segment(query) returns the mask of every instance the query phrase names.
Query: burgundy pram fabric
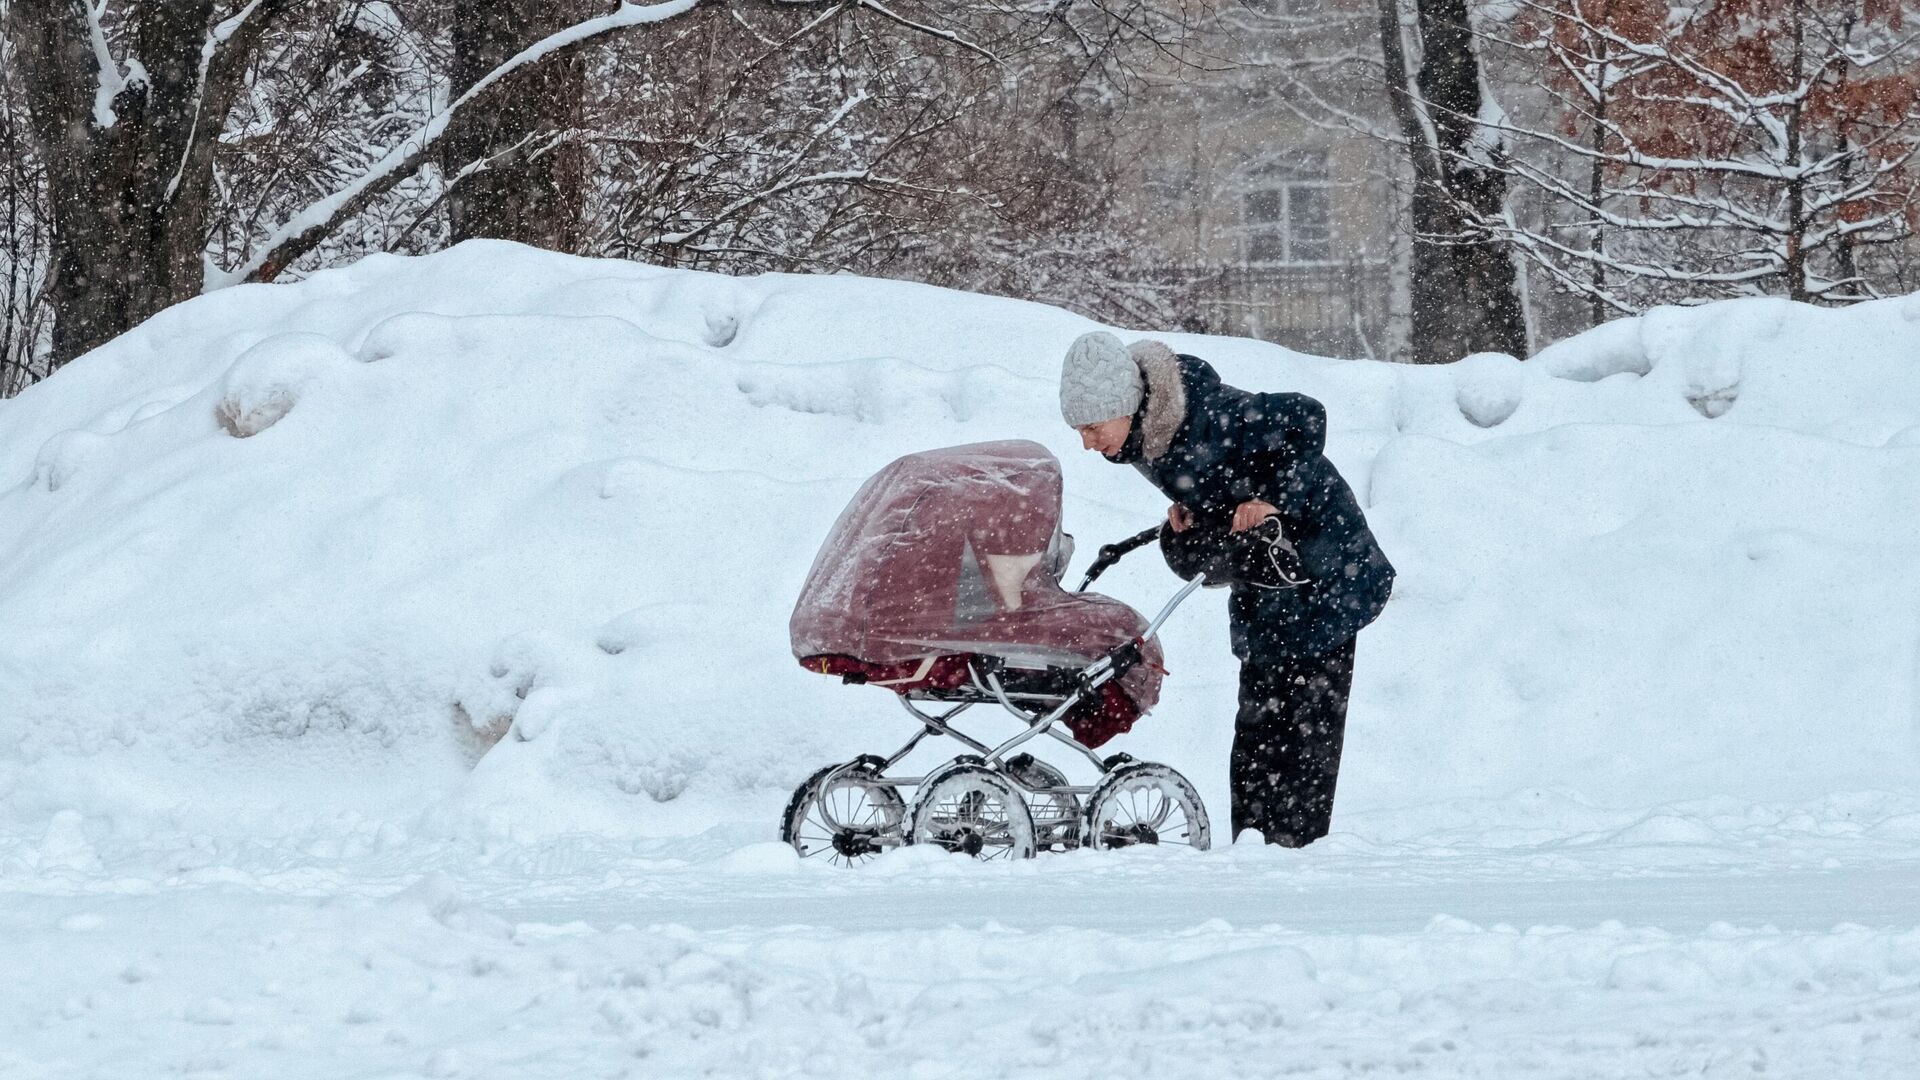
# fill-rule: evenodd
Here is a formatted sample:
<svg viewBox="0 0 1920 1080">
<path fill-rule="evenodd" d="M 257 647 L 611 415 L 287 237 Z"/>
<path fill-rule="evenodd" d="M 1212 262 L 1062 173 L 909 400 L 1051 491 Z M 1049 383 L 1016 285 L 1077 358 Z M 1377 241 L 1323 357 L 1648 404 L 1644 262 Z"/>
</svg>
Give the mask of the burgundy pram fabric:
<svg viewBox="0 0 1920 1080">
<path fill-rule="evenodd" d="M 933 450 L 900 457 L 866 482 L 843 512 L 816 557 L 789 624 L 794 654 L 807 668 L 832 674 L 856 674 L 891 689 L 948 688 L 965 683 L 967 657 L 992 656 L 1017 669 L 1080 668 L 1146 631 L 1146 620 L 1124 603 L 1100 595 L 1068 593 L 1057 580 L 1066 556 L 1059 530 L 1062 484 L 1059 463 L 1044 447 L 1029 441 L 1001 441 Z M 1082 742 L 1110 738 L 1157 702 L 1161 672 L 1159 643 L 1150 640 L 1144 650 L 1146 660 L 1119 679 L 1119 695 L 1104 695 L 1067 720 Z"/>
</svg>

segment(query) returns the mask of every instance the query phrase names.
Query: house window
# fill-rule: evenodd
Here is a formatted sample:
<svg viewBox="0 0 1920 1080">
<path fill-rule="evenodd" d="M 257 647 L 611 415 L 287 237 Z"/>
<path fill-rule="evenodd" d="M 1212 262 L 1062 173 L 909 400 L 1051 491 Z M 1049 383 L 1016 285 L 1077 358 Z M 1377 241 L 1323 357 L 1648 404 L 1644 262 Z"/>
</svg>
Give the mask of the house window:
<svg viewBox="0 0 1920 1080">
<path fill-rule="evenodd" d="M 1246 260 L 1251 265 L 1288 265 L 1331 262 L 1333 258 L 1330 199 L 1332 186 L 1327 178 L 1324 156 L 1315 156 L 1256 167 L 1248 176 L 1243 206 Z"/>
<path fill-rule="evenodd" d="M 1297 17 L 1318 14 L 1324 6 L 1324 0 L 1241 0 L 1242 4 L 1248 9 L 1258 14 L 1268 16 L 1290 16 Z"/>
</svg>

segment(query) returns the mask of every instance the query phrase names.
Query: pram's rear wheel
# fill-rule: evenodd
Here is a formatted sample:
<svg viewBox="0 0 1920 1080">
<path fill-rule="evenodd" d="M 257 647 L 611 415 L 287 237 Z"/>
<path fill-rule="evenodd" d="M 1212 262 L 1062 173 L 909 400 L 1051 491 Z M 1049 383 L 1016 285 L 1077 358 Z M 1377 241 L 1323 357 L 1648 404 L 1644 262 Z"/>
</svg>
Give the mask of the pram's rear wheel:
<svg viewBox="0 0 1920 1080">
<path fill-rule="evenodd" d="M 1104 777 L 1088 798 L 1083 843 L 1099 850 L 1150 844 L 1180 844 L 1203 850 L 1210 847 L 1210 822 L 1196 790 L 1183 776 L 1167 766 L 1144 762 L 1131 762 L 1118 767 Z"/>
<path fill-rule="evenodd" d="M 1028 789 L 1026 799 L 1034 824 L 1037 846 L 1042 850 L 1072 850 L 1080 844 L 1082 816 L 1080 801 L 1076 795 L 1063 789 L 1069 786 L 1069 781 L 1059 770 L 1026 752 L 1007 760 L 1005 768 L 1008 775 Z"/>
<path fill-rule="evenodd" d="M 962 764 L 949 766 L 928 778 L 919 789 L 910 815 L 909 842 L 917 844 L 931 844 L 986 860 L 1032 858 L 1036 852 L 1035 824 L 1022 794 L 1011 781 L 982 765 Z"/>
<path fill-rule="evenodd" d="M 894 787 L 875 782 L 879 770 L 873 762 L 863 759 L 849 763 L 823 767 L 797 788 L 786 809 L 781 836 L 803 858 L 824 858 L 836 866 L 862 865 L 884 851 L 903 842 L 906 806 Z"/>
</svg>

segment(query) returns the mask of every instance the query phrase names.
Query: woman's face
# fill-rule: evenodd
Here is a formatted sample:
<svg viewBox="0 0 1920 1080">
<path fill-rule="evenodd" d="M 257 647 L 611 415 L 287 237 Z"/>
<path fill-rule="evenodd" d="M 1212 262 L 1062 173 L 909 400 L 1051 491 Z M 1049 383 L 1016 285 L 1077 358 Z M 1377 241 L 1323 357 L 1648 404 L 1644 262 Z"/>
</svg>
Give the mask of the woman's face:
<svg viewBox="0 0 1920 1080">
<path fill-rule="evenodd" d="M 1109 456 L 1119 453 L 1124 446 L 1131 429 L 1132 417 L 1125 416 L 1096 423 L 1081 425 L 1076 428 L 1082 437 L 1083 448 Z"/>
</svg>

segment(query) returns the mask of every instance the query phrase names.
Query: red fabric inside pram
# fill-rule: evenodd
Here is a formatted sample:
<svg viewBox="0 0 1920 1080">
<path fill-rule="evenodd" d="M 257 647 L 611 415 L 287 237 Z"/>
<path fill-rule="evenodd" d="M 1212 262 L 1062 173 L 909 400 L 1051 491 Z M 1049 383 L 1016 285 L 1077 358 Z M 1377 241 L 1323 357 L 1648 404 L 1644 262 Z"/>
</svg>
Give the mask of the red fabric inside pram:
<svg viewBox="0 0 1920 1080">
<path fill-rule="evenodd" d="M 967 684 L 974 657 L 967 655 L 931 656 L 924 661 L 874 665 L 851 657 L 830 655 L 802 659 L 803 666 L 820 673 L 847 678 L 859 683 L 882 686 L 902 695 L 915 690 L 951 690 Z M 1128 732 L 1143 712 L 1118 682 L 1107 682 L 1096 697 L 1080 702 L 1061 719 L 1077 739 L 1090 748 L 1102 745 L 1116 735 Z"/>
<path fill-rule="evenodd" d="M 851 662 L 868 680 L 907 692 L 917 681 L 903 682 L 934 658 L 925 679 L 960 678 L 945 689 L 964 683 L 967 656 L 989 656 L 1018 669 L 1080 668 L 1144 633 L 1147 622 L 1129 606 L 1105 596 L 1069 593 L 1057 581 L 1068 553 L 1059 530 L 1062 484 L 1059 463 L 1044 447 L 1030 441 L 1006 441 L 940 449 L 901 457 L 866 482 L 841 515 L 813 563 L 789 625 L 794 655 L 813 671 Z M 1157 701 L 1161 671 L 1158 642 L 1146 643 L 1146 661 L 1130 669 L 1074 729 L 1100 741 L 1128 728 Z"/>
</svg>

